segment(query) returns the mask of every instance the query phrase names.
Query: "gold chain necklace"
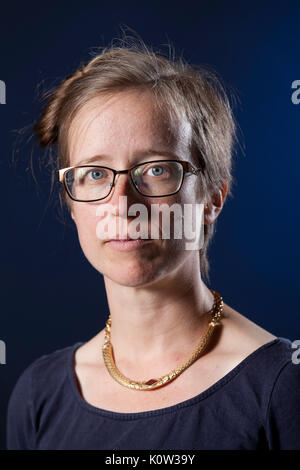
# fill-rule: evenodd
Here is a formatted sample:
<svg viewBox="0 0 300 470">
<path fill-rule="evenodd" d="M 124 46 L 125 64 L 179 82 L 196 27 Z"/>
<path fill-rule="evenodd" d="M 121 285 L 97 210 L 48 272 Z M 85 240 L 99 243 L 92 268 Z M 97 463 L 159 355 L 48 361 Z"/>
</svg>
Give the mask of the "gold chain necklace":
<svg viewBox="0 0 300 470">
<path fill-rule="evenodd" d="M 134 381 L 124 376 L 118 369 L 114 361 L 112 345 L 110 341 L 111 319 L 111 314 L 106 322 L 105 333 L 105 341 L 102 348 L 104 362 L 110 375 L 120 384 L 129 388 L 139 390 L 150 390 L 155 389 L 164 385 L 175 379 L 180 374 L 196 360 L 204 349 L 215 328 L 219 323 L 221 317 L 223 305 L 223 299 L 217 292 L 212 289 L 210 289 L 213 294 L 215 299 L 213 307 L 208 313 L 212 313 L 213 316 L 204 335 L 196 349 L 187 361 L 186 361 L 177 368 L 173 370 L 169 373 L 157 379 L 151 379 L 146 382 Z"/>
</svg>

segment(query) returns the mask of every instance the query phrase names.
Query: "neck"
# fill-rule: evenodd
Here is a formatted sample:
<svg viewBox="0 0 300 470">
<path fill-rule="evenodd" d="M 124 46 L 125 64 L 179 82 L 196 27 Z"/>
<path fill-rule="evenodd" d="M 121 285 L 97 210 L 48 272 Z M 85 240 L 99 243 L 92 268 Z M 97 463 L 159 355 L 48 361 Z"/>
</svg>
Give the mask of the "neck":
<svg viewBox="0 0 300 470">
<path fill-rule="evenodd" d="M 118 284 L 106 277 L 104 278 L 111 318 L 111 342 L 116 363 L 125 367 L 139 369 L 161 362 L 175 366 L 181 358 L 186 358 L 199 343 L 208 326 L 215 297 L 202 281 L 199 269 L 192 269 L 188 274 L 178 271 L 162 281 L 141 287 L 129 287 Z"/>
</svg>

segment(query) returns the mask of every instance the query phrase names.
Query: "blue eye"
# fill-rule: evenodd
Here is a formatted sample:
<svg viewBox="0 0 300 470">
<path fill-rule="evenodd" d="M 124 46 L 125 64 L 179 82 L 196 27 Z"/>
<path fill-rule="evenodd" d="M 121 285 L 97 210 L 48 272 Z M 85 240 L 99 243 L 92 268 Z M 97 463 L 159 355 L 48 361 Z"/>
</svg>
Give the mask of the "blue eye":
<svg viewBox="0 0 300 470">
<path fill-rule="evenodd" d="M 95 180 L 98 180 L 102 178 L 103 176 L 103 172 L 100 170 L 93 170 L 89 172 L 89 175 L 93 175 L 90 177 Z"/>
<path fill-rule="evenodd" d="M 163 173 L 164 169 L 160 166 L 156 166 L 149 169 L 151 170 L 153 175 L 155 176 L 159 176 Z M 161 171 L 161 173 L 160 173 L 156 171 L 157 169 Z"/>
</svg>

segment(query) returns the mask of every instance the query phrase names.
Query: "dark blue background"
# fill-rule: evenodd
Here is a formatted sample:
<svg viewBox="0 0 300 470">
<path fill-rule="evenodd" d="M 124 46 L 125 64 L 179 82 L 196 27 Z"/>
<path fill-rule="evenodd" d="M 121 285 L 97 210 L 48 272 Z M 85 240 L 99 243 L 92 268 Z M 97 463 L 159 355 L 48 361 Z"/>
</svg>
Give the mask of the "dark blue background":
<svg viewBox="0 0 300 470">
<path fill-rule="evenodd" d="M 5 424 L 7 400 L 19 375 L 29 363 L 40 356 L 79 341 L 88 340 L 104 327 L 107 316 L 107 307 L 103 279 L 84 257 L 69 218 L 65 227 L 59 220 L 57 209 L 49 197 L 50 180 L 47 171 L 38 168 L 39 149 L 34 151 L 33 160 L 39 184 L 37 188 L 28 170 L 32 141 L 21 140 L 16 170 L 11 163 L 17 135 L 16 130 L 29 125 L 38 116 L 37 87 L 44 79 L 43 89 L 73 72 L 81 61 L 87 61 L 92 48 L 106 45 L 115 37 L 120 36 L 120 25 L 127 25 L 141 35 L 145 42 L 166 51 L 161 45 L 171 41 L 177 56 L 182 54 L 191 63 L 209 64 L 223 77 L 225 84 L 237 94 L 238 98 L 235 114 L 241 130 L 240 139 L 244 151 L 239 147 L 236 154 L 234 198 L 227 200 L 218 222 L 216 235 L 210 250 L 211 268 L 211 287 L 221 293 L 226 303 L 275 335 L 300 339 L 299 296 L 299 137 L 300 107 L 291 102 L 291 83 L 300 78 L 300 3 L 291 1 L 261 1 L 257 2 L 221 1 L 178 2 L 170 1 L 87 1 L 78 3 L 67 1 L 37 2 L 7 2 L 1 5 L 0 79 L 5 81 L 7 88 L 7 105 L 0 105 L 1 141 L 1 307 L 0 338 L 7 343 L 7 365 L 0 365 L 0 446 L 5 447 Z"/>
</svg>

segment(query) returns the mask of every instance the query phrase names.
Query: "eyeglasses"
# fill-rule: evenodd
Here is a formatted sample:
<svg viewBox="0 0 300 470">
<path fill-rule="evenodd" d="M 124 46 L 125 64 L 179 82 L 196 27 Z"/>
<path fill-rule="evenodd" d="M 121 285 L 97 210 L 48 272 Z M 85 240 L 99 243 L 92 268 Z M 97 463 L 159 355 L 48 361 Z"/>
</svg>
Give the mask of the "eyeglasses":
<svg viewBox="0 0 300 470">
<path fill-rule="evenodd" d="M 59 181 L 64 184 L 65 189 L 72 200 L 82 202 L 91 202 L 100 200 L 106 198 L 110 193 L 115 183 L 115 178 L 117 174 L 122 174 L 129 173 L 133 185 L 138 192 L 144 196 L 151 197 L 163 197 L 173 195 L 180 191 L 185 176 L 197 175 L 202 168 L 194 168 L 191 162 L 175 160 L 161 160 L 159 161 L 150 161 L 139 164 L 129 169 L 118 171 L 105 166 L 89 165 L 74 166 L 58 170 L 59 174 Z"/>
</svg>

